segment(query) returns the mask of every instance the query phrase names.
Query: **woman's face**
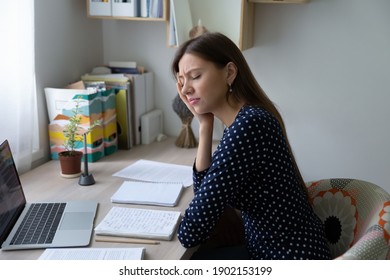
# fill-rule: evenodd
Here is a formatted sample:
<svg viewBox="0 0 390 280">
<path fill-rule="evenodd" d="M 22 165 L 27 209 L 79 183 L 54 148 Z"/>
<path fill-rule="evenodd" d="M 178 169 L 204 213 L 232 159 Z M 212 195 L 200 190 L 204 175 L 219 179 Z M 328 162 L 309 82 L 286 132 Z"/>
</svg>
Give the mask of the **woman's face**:
<svg viewBox="0 0 390 280">
<path fill-rule="evenodd" d="M 228 91 L 228 75 L 227 66 L 221 69 L 216 67 L 213 63 L 205 60 L 193 54 L 185 54 L 179 62 L 179 72 L 177 76 L 177 80 L 181 89 L 181 93 L 187 98 L 188 102 L 195 110 L 198 114 L 211 113 L 216 111 L 226 104 L 226 95 Z"/>
</svg>

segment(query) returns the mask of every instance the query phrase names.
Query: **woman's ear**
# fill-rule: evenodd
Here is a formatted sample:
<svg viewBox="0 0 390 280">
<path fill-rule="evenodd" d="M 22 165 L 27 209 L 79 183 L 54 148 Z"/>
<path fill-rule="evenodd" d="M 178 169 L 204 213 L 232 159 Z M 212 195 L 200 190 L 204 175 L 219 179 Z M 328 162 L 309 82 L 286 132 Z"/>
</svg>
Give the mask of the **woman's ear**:
<svg viewBox="0 0 390 280">
<path fill-rule="evenodd" d="M 233 84 L 234 81 L 237 75 L 237 71 L 238 71 L 237 67 L 233 62 L 229 62 L 226 66 L 227 72 L 227 82 L 229 85 Z"/>
</svg>

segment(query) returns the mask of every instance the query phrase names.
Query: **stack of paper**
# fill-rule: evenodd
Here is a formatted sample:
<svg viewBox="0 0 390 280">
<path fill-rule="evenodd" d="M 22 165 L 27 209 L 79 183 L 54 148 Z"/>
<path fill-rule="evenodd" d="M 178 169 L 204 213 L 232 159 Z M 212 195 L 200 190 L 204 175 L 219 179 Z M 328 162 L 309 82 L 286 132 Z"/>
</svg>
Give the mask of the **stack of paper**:
<svg viewBox="0 0 390 280">
<path fill-rule="evenodd" d="M 169 206 L 176 206 L 180 197 L 183 187 L 181 183 L 157 183 L 145 182 L 125 181 L 117 191 L 111 198 L 112 203 L 121 203 L 144 204 L 150 205 Z"/>
<path fill-rule="evenodd" d="M 129 237 L 153 239 L 166 240 L 171 240 L 175 232 L 180 216 L 180 211 L 169 211 L 134 208 L 116 207 L 112 207 L 108 213 L 100 223 L 95 228 L 95 233 L 98 235 L 105 235 Z"/>
<path fill-rule="evenodd" d="M 144 258 L 144 254 L 145 248 L 142 247 L 138 248 L 66 248 L 52 249 L 54 248 L 47 249 L 43 252 L 39 259 L 42 260 L 141 260 Z"/>
</svg>

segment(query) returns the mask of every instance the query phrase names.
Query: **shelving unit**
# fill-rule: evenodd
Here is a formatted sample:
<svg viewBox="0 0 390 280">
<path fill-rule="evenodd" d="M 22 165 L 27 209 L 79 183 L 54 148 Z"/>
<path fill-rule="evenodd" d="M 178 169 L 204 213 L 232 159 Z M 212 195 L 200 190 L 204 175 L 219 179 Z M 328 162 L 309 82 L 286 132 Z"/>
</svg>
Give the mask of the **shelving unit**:
<svg viewBox="0 0 390 280">
<path fill-rule="evenodd" d="M 253 45 L 254 13 L 254 5 L 258 3 L 287 4 L 300 4 L 307 3 L 311 0 L 234 0 L 238 1 L 238 5 L 234 10 L 234 18 L 237 14 L 236 23 L 233 27 L 219 25 L 215 28 L 208 26 L 210 30 L 219 31 L 228 35 L 228 33 L 237 28 L 237 30 L 232 36 L 241 50 L 250 49 Z M 89 18 L 102 19 L 127 20 L 136 21 L 148 21 L 167 22 L 167 40 L 169 43 L 170 17 L 170 0 L 163 0 L 163 15 L 161 18 L 149 17 L 139 17 L 123 16 L 126 12 L 130 1 L 123 3 L 119 3 L 114 0 L 87 0 L 87 15 Z M 224 22 L 226 15 L 232 8 L 228 5 L 220 5 L 218 9 L 211 9 L 218 1 L 215 2 L 203 0 L 189 0 L 191 5 L 190 6 L 197 4 L 201 8 L 196 8 L 192 15 L 195 19 L 200 18 L 206 19 L 211 18 L 214 20 L 220 17 Z M 116 16 L 112 13 L 117 7 L 113 9 L 113 5 L 121 5 L 120 9 L 116 9 L 120 14 L 120 16 Z M 224 11 L 223 8 L 229 9 Z M 229 19 L 232 21 L 233 17 Z"/>
<path fill-rule="evenodd" d="M 162 17 L 156 18 L 158 17 L 142 17 L 136 16 L 138 17 L 126 16 L 122 15 L 118 16 L 113 15 L 113 10 L 115 11 L 115 8 L 113 9 L 113 5 L 130 5 L 127 3 L 115 3 L 114 0 L 96 1 L 91 0 L 87 0 L 87 15 L 89 18 L 100 19 L 110 19 L 121 20 L 144 21 L 155 21 L 159 22 L 163 21 L 167 21 L 169 16 L 169 0 L 163 0 L 163 10 Z"/>
</svg>

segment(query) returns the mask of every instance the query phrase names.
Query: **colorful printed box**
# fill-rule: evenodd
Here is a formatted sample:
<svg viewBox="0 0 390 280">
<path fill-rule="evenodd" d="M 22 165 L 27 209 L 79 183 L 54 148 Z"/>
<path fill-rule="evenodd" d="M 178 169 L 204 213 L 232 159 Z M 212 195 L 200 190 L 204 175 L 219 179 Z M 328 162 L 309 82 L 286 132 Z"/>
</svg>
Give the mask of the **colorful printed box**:
<svg viewBox="0 0 390 280">
<path fill-rule="evenodd" d="M 67 124 L 70 117 L 73 113 L 72 111 L 75 107 L 77 102 L 79 102 L 79 108 L 82 119 L 80 125 L 82 129 L 81 134 L 93 125 L 95 121 L 99 120 L 103 124 L 100 126 L 96 126 L 91 132 L 86 135 L 87 149 L 87 157 L 89 162 L 95 162 L 106 155 L 114 153 L 117 149 L 115 95 L 111 90 L 91 93 L 81 89 L 79 94 L 74 95 L 72 99 L 64 104 L 60 114 L 57 114 L 55 118 L 49 123 L 49 132 L 51 156 L 52 159 L 58 159 L 58 153 L 65 150 L 63 143 L 65 139 L 63 132 L 64 128 Z M 83 138 L 80 138 L 76 145 L 76 150 L 84 151 L 84 143 Z"/>
<path fill-rule="evenodd" d="M 118 150 L 118 140 L 117 125 L 116 102 L 116 95 L 114 89 L 107 90 L 101 91 L 102 104 L 103 116 L 103 127 L 104 145 L 104 149 L 105 155 L 112 154 Z"/>
</svg>

